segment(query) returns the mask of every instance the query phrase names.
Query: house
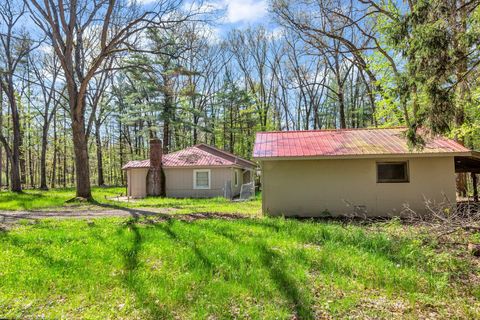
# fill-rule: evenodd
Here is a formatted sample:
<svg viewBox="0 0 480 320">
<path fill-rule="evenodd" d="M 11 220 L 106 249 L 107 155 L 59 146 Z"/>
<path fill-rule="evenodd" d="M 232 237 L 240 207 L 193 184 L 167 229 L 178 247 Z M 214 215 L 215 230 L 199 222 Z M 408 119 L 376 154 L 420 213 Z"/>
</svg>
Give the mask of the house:
<svg viewBox="0 0 480 320">
<path fill-rule="evenodd" d="M 150 159 L 128 162 L 122 169 L 126 171 L 127 179 L 127 196 L 135 198 L 141 198 L 148 195 L 157 196 L 164 195 L 168 197 L 185 198 L 190 198 L 224 197 L 231 198 L 239 195 L 242 184 L 246 184 L 254 181 L 254 171 L 256 167 L 255 163 L 211 146 L 204 144 L 199 144 L 182 150 L 162 155 L 162 143 L 157 139 L 151 139 L 150 144 Z"/>
<path fill-rule="evenodd" d="M 399 215 L 406 205 L 418 212 L 425 212 L 425 199 L 438 202 L 446 200 L 456 203 L 456 172 L 480 172 L 480 153 L 472 151 L 453 141 L 442 137 L 431 138 L 422 149 L 409 150 L 405 136 L 406 128 L 391 128 L 389 129 L 356 129 L 278 132 L 262 132 L 257 134 L 254 149 L 253 157 L 260 162 L 262 173 L 262 191 L 263 211 L 273 215 L 298 216 L 347 215 L 387 216 Z"/>
</svg>

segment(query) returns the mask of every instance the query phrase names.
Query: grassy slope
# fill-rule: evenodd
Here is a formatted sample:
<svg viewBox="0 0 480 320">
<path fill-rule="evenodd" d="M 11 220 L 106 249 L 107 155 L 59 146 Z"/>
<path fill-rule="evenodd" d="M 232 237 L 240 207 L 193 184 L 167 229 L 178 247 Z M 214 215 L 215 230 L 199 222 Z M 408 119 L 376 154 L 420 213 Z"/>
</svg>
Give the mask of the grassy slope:
<svg viewBox="0 0 480 320">
<path fill-rule="evenodd" d="M 102 188 L 94 187 L 92 193 L 95 200 L 99 205 L 115 206 L 133 208 L 138 207 L 149 208 L 174 208 L 176 213 L 188 213 L 211 212 L 234 213 L 257 215 L 261 213 L 261 201 L 259 197 L 252 201 L 238 203 L 229 201 L 223 198 L 205 199 L 178 199 L 151 197 L 129 202 L 123 202 L 108 200 L 106 198 L 114 197 L 126 192 L 124 187 L 116 187 Z M 60 209 L 70 207 L 89 208 L 91 204 L 82 204 L 76 203 L 70 204 L 64 203 L 75 196 L 75 190 L 71 189 L 53 189 L 48 191 L 34 190 L 26 190 L 20 194 L 4 191 L 0 191 L 0 210 L 28 210 L 51 209 Z"/>
<path fill-rule="evenodd" d="M 395 222 L 367 227 L 327 222 L 313 222 L 266 218 L 240 220 L 199 220 L 195 222 L 109 219 L 99 219 L 89 224 L 83 220 L 49 221 L 20 225 L 0 235 L 0 317 L 22 317 L 44 315 L 48 318 L 166 318 L 242 318 L 291 319 L 294 314 L 303 319 L 327 317 L 342 318 L 348 316 L 391 318 L 400 314 L 408 318 L 418 318 L 420 313 L 427 316 L 479 318 L 479 289 L 461 280 L 478 271 L 451 253 L 438 251 L 426 235 L 421 236 Z"/>
</svg>

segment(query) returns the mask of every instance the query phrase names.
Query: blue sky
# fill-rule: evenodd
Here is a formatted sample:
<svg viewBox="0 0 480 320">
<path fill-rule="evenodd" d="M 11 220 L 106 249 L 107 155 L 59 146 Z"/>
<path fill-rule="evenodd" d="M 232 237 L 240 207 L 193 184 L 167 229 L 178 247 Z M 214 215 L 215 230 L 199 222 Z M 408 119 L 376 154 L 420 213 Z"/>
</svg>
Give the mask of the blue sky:
<svg viewBox="0 0 480 320">
<path fill-rule="evenodd" d="M 268 25 L 270 24 L 270 20 L 268 16 L 268 0 L 205 0 L 201 2 L 201 6 L 207 10 L 217 10 L 223 13 L 223 17 L 216 22 L 216 29 L 221 37 L 230 30 L 236 28 L 242 28 L 259 24 Z M 155 4 L 156 0 L 136 0 L 137 3 L 147 5 Z M 192 3 L 195 5 L 197 1 L 193 0 Z"/>
</svg>

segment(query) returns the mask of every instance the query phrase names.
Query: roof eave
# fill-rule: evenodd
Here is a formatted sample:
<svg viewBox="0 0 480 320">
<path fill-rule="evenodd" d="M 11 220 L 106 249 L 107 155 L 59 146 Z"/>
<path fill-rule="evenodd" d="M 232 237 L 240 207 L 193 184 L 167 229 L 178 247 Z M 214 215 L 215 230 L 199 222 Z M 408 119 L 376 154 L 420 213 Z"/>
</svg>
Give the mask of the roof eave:
<svg viewBox="0 0 480 320">
<path fill-rule="evenodd" d="M 126 166 L 122 167 L 122 170 L 135 169 L 148 169 L 152 168 L 151 166 L 147 167 L 135 167 L 133 166 L 125 167 Z"/>
<path fill-rule="evenodd" d="M 235 164 L 226 164 L 224 165 L 195 165 L 169 166 L 164 165 L 163 168 L 167 169 L 171 169 L 180 168 L 178 169 L 185 168 L 229 168 L 233 167 L 242 169 L 246 167 Z"/>
<path fill-rule="evenodd" d="M 466 152 L 452 152 L 422 153 L 390 154 L 372 154 L 350 155 L 332 155 L 310 156 L 279 157 L 253 157 L 257 161 L 267 161 L 290 160 L 309 160 L 348 159 L 364 159 L 387 158 L 404 158 L 433 157 L 466 156 L 473 156 L 471 151 Z"/>
</svg>

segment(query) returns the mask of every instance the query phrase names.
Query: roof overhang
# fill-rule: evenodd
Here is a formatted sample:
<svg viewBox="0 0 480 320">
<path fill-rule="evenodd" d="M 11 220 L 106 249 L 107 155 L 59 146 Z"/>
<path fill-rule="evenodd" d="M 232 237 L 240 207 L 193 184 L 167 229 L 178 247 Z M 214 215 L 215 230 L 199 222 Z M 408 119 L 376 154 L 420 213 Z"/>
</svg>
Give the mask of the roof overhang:
<svg viewBox="0 0 480 320">
<path fill-rule="evenodd" d="M 122 170 L 128 170 L 143 169 L 150 169 L 153 167 L 125 167 L 125 166 L 120 169 Z"/>
<path fill-rule="evenodd" d="M 437 157 L 468 157 L 472 155 L 472 152 L 444 152 L 440 153 L 426 153 L 390 154 L 368 154 L 346 155 L 334 155 L 310 156 L 288 157 L 254 157 L 255 160 L 260 161 L 269 161 L 292 160 L 321 160 L 352 159 L 375 159 L 396 158 L 394 159 L 403 158 L 414 158 Z"/>
<path fill-rule="evenodd" d="M 245 169 L 246 167 L 240 165 L 234 164 L 230 164 L 226 165 L 198 165 L 178 166 L 163 166 L 164 169 L 189 169 L 189 168 L 193 169 L 206 168 L 210 169 L 217 168 L 230 168 Z"/>
<path fill-rule="evenodd" d="M 468 172 L 475 173 L 480 173 L 480 152 L 475 151 L 471 151 L 469 155 L 461 156 L 455 156 L 455 172 L 458 173 L 464 173 Z"/>
</svg>

